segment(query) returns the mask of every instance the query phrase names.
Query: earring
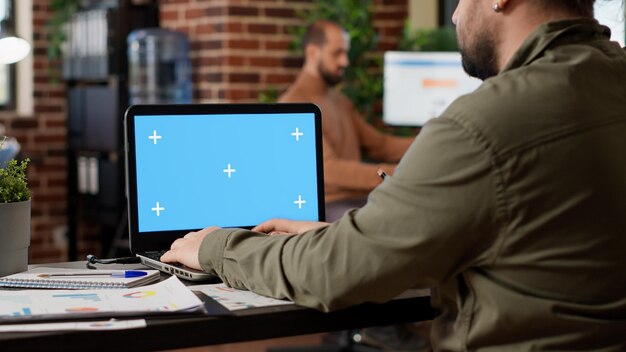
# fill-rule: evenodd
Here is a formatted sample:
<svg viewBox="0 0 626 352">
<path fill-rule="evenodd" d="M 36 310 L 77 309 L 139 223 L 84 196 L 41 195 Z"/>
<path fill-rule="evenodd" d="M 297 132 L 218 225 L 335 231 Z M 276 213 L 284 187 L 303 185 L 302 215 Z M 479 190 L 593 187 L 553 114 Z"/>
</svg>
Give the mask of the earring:
<svg viewBox="0 0 626 352">
<path fill-rule="evenodd" d="M 498 13 L 502 12 L 503 8 L 501 6 L 499 2 L 495 2 L 495 4 L 494 2 L 492 8 L 494 12 Z"/>
</svg>

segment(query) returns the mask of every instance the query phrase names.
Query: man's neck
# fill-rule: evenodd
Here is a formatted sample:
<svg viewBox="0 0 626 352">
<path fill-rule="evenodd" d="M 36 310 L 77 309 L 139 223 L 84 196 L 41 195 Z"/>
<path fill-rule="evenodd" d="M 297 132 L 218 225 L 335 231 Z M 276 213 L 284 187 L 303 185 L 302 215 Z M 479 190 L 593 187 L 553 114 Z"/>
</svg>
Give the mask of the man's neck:
<svg viewBox="0 0 626 352">
<path fill-rule="evenodd" d="M 527 2 L 510 2 L 508 7 L 503 14 L 493 14 L 497 16 L 504 16 L 509 17 L 504 19 L 505 23 L 501 26 L 500 33 L 498 56 L 498 68 L 500 72 L 503 69 L 519 49 L 526 39 L 536 28 L 545 23 L 564 19 L 577 17 L 564 11 L 560 12 L 551 11 L 547 11 Z"/>
<path fill-rule="evenodd" d="M 310 98 L 321 98 L 325 96 L 329 93 L 331 89 L 317 73 L 309 70 L 303 69 L 298 76 L 296 80 L 296 84 L 301 87 L 305 87 L 305 89 Z"/>
</svg>

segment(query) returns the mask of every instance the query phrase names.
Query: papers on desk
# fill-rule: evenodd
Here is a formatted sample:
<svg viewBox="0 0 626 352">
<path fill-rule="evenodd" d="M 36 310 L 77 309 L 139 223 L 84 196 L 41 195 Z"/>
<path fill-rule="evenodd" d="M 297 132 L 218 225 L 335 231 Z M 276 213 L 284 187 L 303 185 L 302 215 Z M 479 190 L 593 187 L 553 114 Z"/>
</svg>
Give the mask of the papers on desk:
<svg viewBox="0 0 626 352">
<path fill-rule="evenodd" d="M 158 281 L 160 275 L 158 270 L 140 270 L 136 271 L 116 270 L 97 270 L 38 267 L 28 271 L 3 277 L 0 278 L 0 287 L 36 289 L 119 289 L 135 287 Z M 125 278 L 124 274 L 130 272 L 137 275 Z"/>
<path fill-rule="evenodd" d="M 210 285 L 199 285 L 193 286 L 193 291 L 199 291 L 210 297 L 231 311 L 253 308 L 294 304 L 292 301 L 280 300 L 262 296 L 250 291 L 240 290 L 234 289 L 229 287 L 224 284 L 212 284 Z"/>
<path fill-rule="evenodd" d="M 143 315 L 164 312 L 179 312 L 203 310 L 203 302 L 174 276 L 156 284 L 136 288 L 112 290 L 38 290 L 0 291 L 0 323 L 6 323 L 40 318 L 44 319 L 48 318 L 53 319 L 57 318 L 72 319 L 82 317 Z"/>
<path fill-rule="evenodd" d="M 55 331 L 67 331 L 76 330 L 87 331 L 118 330 L 142 328 L 147 327 L 145 319 L 121 320 L 110 319 L 112 320 L 100 321 L 78 322 L 44 323 L 32 324 L 16 324 L 0 325 L 0 333 L 5 332 L 32 332 Z"/>
</svg>

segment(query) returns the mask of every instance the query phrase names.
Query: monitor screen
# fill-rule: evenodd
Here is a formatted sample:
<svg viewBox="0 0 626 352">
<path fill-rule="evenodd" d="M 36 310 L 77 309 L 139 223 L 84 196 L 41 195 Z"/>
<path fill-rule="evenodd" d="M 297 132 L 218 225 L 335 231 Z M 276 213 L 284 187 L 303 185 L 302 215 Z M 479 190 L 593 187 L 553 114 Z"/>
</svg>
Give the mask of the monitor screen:
<svg viewBox="0 0 626 352">
<path fill-rule="evenodd" d="M 131 170 L 136 171 L 129 181 L 136 185 L 136 202 L 139 233 L 202 228 L 211 225 L 226 227 L 241 227 L 252 226 L 276 217 L 298 220 L 319 220 L 318 201 L 323 190 L 318 184 L 319 168 L 316 134 L 316 117 L 314 113 L 145 115 L 134 116 L 134 129 L 130 147 L 134 147 Z"/>
<path fill-rule="evenodd" d="M 609 27 L 612 33 L 611 39 L 620 43 L 620 44 L 624 48 L 626 39 L 626 26 L 624 13 L 624 9 L 622 1 L 612 0 L 614 1 L 602 0 L 597 0 L 594 5 L 595 17 L 600 23 Z"/>
<path fill-rule="evenodd" d="M 447 106 L 460 96 L 472 92 L 483 82 L 470 77 L 463 71 L 460 54 L 456 52 L 386 52 L 384 56 L 384 78 L 383 121 L 388 124 L 402 126 L 423 126 L 429 119 L 437 117 L 444 111 Z"/>
</svg>

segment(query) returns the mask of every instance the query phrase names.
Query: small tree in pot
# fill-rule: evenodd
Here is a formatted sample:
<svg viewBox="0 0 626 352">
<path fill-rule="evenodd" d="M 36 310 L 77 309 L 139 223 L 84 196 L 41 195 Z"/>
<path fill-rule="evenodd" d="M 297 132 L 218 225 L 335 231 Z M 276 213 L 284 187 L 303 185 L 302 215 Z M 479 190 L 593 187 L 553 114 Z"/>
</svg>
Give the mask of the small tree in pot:
<svg viewBox="0 0 626 352">
<path fill-rule="evenodd" d="M 12 159 L 0 166 L 0 276 L 3 276 L 26 270 L 28 262 L 28 248 L 30 244 L 30 220 L 31 198 L 27 183 L 26 170 L 29 158 L 20 162 Z M 0 152 L 4 147 L 6 137 L 0 139 Z"/>
</svg>

